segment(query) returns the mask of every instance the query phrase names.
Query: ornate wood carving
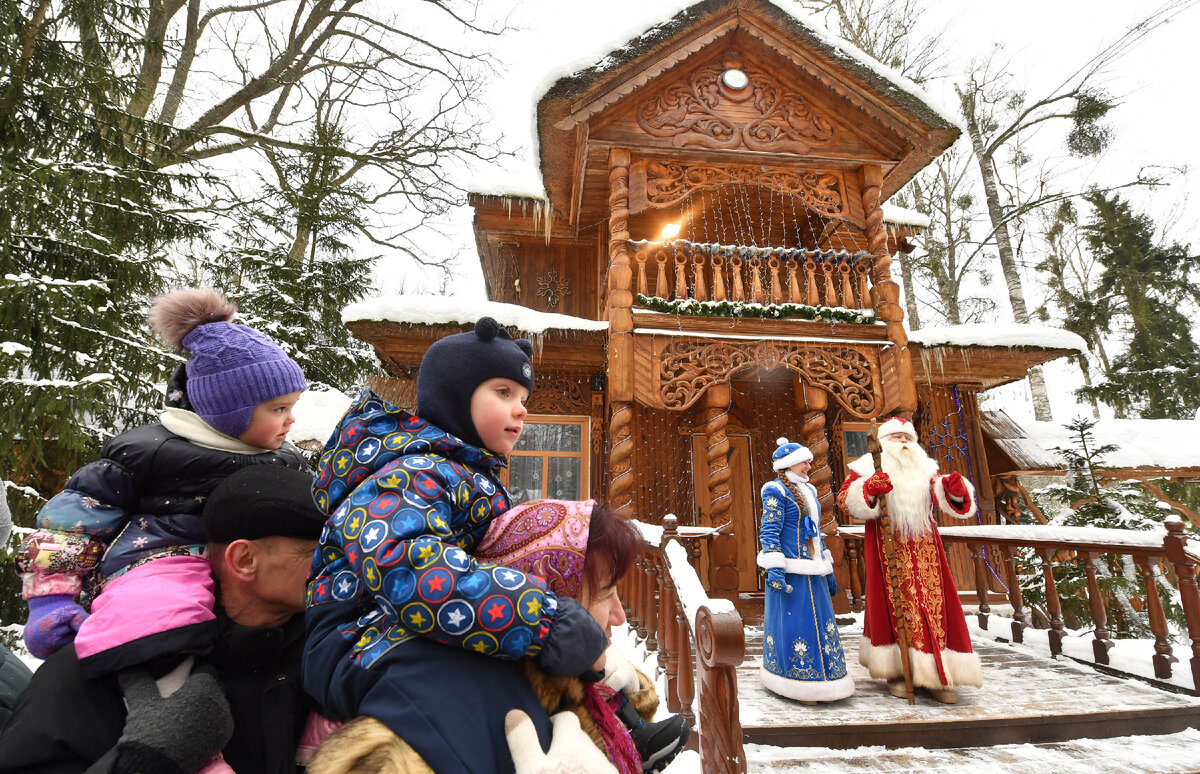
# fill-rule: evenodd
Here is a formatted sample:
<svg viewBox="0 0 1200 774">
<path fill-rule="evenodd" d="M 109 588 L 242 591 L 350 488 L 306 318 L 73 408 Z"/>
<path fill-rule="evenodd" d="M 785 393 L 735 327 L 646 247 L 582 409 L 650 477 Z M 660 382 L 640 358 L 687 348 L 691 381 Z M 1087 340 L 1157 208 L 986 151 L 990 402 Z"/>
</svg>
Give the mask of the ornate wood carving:
<svg viewBox="0 0 1200 774">
<path fill-rule="evenodd" d="M 747 770 L 739 713 L 736 669 L 745 660 L 745 635 L 741 617 L 734 611 L 714 613 L 707 605 L 700 607 L 696 617 L 696 645 L 700 671 L 699 713 L 703 732 L 700 742 L 703 769 L 714 774 L 744 774 Z"/>
<path fill-rule="evenodd" d="M 847 212 L 843 180 L 839 172 L 772 170 L 761 167 L 694 164 L 649 160 L 638 170 L 645 169 L 645 197 L 647 202 L 659 208 L 673 205 L 698 191 L 734 184 L 756 185 L 799 198 L 809 208 L 823 215 L 842 216 Z"/>
<path fill-rule="evenodd" d="M 670 84 L 641 102 L 636 109 L 636 119 L 640 127 L 652 136 L 671 139 L 673 144 L 680 147 L 694 146 L 727 149 L 743 147 L 756 151 L 773 151 L 803 154 L 835 142 L 838 128 L 802 95 L 787 88 L 766 72 L 750 67 L 740 67 L 750 81 L 743 89 L 730 89 L 721 78 L 728 65 L 715 63 L 693 70 L 683 81 Z"/>
<path fill-rule="evenodd" d="M 825 391 L 852 414 L 863 419 L 875 415 L 877 400 L 873 390 L 871 362 L 863 352 L 846 347 L 784 342 L 694 341 L 671 341 L 662 350 L 659 367 L 659 394 L 664 406 L 673 409 L 683 409 L 694 403 L 709 386 L 719 382 L 727 382 L 732 374 L 742 369 L 757 366 L 767 371 L 781 366 L 801 375 L 806 382 Z"/>
<path fill-rule="evenodd" d="M 585 392 L 587 384 L 586 377 L 566 374 L 551 374 L 547 376 L 539 375 L 537 386 L 528 403 L 528 413 L 559 415 L 563 414 L 586 415 L 591 414 L 591 400 Z"/>
</svg>

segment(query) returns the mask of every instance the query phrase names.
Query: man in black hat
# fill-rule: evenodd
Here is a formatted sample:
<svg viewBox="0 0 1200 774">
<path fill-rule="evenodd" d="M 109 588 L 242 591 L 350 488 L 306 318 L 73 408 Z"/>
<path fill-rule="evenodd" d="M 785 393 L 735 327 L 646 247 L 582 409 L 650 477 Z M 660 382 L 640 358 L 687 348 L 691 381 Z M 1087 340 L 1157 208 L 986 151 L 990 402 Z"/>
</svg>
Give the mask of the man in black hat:
<svg viewBox="0 0 1200 774">
<path fill-rule="evenodd" d="M 165 675 L 138 669 L 91 680 L 83 679 L 73 647 L 65 647 L 39 667 L 0 737 L 0 772 L 32 772 L 62 774 L 138 771 L 148 774 L 194 771 L 220 751 L 233 771 L 295 774 L 298 741 L 311 706 L 300 685 L 305 581 L 325 518 L 311 501 L 311 475 L 277 466 L 255 465 L 240 470 L 221 483 L 206 503 L 204 515 L 209 542 L 207 552 L 217 584 L 219 639 L 212 652 L 200 655 L 196 666 L 168 686 L 175 669 Z M 207 722 L 193 723 L 198 707 Z"/>
</svg>

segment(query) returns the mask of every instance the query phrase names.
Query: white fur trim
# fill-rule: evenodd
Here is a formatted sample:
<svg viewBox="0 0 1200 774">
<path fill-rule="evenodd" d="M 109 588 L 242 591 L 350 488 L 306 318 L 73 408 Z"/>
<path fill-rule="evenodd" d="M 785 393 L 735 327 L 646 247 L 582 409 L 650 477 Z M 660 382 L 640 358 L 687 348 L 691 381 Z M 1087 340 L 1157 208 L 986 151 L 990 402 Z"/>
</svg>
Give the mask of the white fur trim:
<svg viewBox="0 0 1200 774">
<path fill-rule="evenodd" d="M 861 521 L 871 520 L 880 516 L 880 508 L 878 503 L 873 507 L 868 504 L 864 491 L 864 485 L 866 478 L 857 478 L 849 484 L 846 493 L 846 505 L 852 517 Z"/>
<path fill-rule="evenodd" d="M 825 560 L 813 559 L 786 558 L 784 568 L 786 574 L 809 575 L 826 575 L 833 572 L 833 568 L 831 562 Z"/>
<path fill-rule="evenodd" d="M 944 512 L 953 517 L 961 519 L 969 519 L 976 514 L 977 508 L 974 495 L 975 491 L 971 482 L 965 478 L 962 479 L 967 489 L 967 500 L 968 510 L 964 513 L 960 513 L 951 503 L 948 495 L 945 491 L 945 476 L 939 476 L 934 480 L 933 491 L 936 505 Z"/>
<path fill-rule="evenodd" d="M 797 450 L 786 456 L 772 462 L 773 469 L 777 471 L 786 469 L 805 461 L 810 461 L 814 459 L 812 452 L 807 447 L 801 445 Z"/>
<path fill-rule="evenodd" d="M 800 701 L 834 701 L 848 697 L 853 694 L 855 687 L 853 680 L 849 674 L 838 680 L 819 682 L 808 682 L 789 679 L 772 673 L 761 667 L 760 678 L 765 688 L 776 694 Z"/>
<path fill-rule="evenodd" d="M 854 460 L 848 464 L 848 469 L 863 478 L 868 477 L 875 472 L 873 460 L 871 454 L 866 454 Z"/>
<path fill-rule="evenodd" d="M 781 568 L 785 567 L 786 558 L 781 552 L 775 551 L 773 552 L 760 552 L 757 556 L 757 565 L 764 569 Z"/>
<path fill-rule="evenodd" d="M 915 427 L 912 423 L 897 417 L 893 417 L 878 427 L 877 438 L 881 440 L 893 434 L 900 433 L 907 435 L 915 442 L 918 438 Z"/>
<path fill-rule="evenodd" d="M 859 662 L 867 667 L 871 677 L 889 679 L 902 677 L 899 646 L 894 643 L 882 646 L 873 646 L 866 636 L 861 636 L 859 646 Z M 971 652 L 966 653 L 943 649 L 940 654 L 949 683 L 947 687 L 982 685 L 982 671 L 978 654 Z M 909 648 L 914 686 L 935 689 L 944 687 L 940 680 L 933 654 Z"/>
</svg>

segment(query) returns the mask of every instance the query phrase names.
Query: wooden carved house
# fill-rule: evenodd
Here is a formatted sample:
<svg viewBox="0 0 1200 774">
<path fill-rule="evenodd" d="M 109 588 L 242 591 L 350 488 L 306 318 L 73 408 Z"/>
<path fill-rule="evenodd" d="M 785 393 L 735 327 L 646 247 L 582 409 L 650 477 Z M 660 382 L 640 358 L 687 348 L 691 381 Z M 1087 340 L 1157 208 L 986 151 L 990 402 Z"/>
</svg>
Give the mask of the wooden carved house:
<svg viewBox="0 0 1200 774">
<path fill-rule="evenodd" d="M 681 524 L 722 528 L 698 556 L 700 573 L 713 595 L 732 596 L 760 589 L 755 566 L 760 486 L 774 475 L 769 462 L 779 436 L 802 442 L 815 453 L 813 474 L 829 533 L 839 517 L 832 500 L 849 460 L 863 453 L 870 420 L 897 414 L 913 416 L 931 454 L 973 479 L 980 494 L 982 522 L 996 520 L 975 399 L 980 390 L 1024 376 L 1029 365 L 1064 354 L 1053 350 L 1014 350 L 991 358 L 939 344 L 936 367 L 908 338 L 890 259 L 919 226 L 883 203 L 955 140 L 961 130 L 908 82 L 763 0 L 701 1 L 610 54 L 599 65 L 555 82 L 537 103 L 536 129 L 545 198 L 473 194 L 475 236 L 491 305 L 440 318 L 428 308 L 408 321 L 365 318 L 349 323 L 357 336 L 371 342 L 394 378 L 379 389 L 404 404 L 422 353 L 431 341 L 489 312 L 521 334 L 537 333 L 536 381 L 526 433 L 513 457 L 508 484 L 518 499 L 541 496 L 603 499 L 648 523 L 674 513 Z M 955 572 L 970 573 L 969 560 L 956 557 Z"/>
</svg>

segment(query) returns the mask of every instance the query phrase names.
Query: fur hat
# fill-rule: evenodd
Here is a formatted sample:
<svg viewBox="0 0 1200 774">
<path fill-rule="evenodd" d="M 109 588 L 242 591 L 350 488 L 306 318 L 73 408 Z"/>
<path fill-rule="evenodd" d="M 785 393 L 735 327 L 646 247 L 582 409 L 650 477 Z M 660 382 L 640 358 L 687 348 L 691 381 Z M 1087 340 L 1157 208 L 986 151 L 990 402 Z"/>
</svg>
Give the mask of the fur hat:
<svg viewBox="0 0 1200 774">
<path fill-rule="evenodd" d="M 163 339 L 174 349 L 191 353 L 186 365 L 186 392 L 192 408 L 202 419 L 219 432 L 236 438 L 248 428 L 255 407 L 263 401 L 308 388 L 300 366 L 269 338 L 248 326 L 230 323 L 237 308 L 214 289 L 194 288 L 176 291 L 157 298 L 150 311 L 150 321 Z"/>
<path fill-rule="evenodd" d="M 913 442 L 918 441 L 918 436 L 914 425 L 907 420 L 901 417 L 894 417 L 889 419 L 878 427 L 877 435 L 878 439 L 882 440 L 887 438 L 893 434 L 904 434 L 910 437 Z"/>
<path fill-rule="evenodd" d="M 475 325 L 474 330 L 445 337 L 433 343 L 423 357 L 417 375 L 417 416 L 474 446 L 484 447 L 471 418 L 471 400 L 476 389 L 484 382 L 493 378 L 508 378 L 532 392 L 534 387 L 534 373 L 530 358 L 533 351 L 532 343 L 525 339 L 510 340 L 507 332 L 492 317 L 482 317 Z"/>
<path fill-rule="evenodd" d="M 813 460 L 814 456 L 808 448 L 798 443 L 790 442 L 784 436 L 777 440 L 777 447 L 772 456 L 772 468 L 777 471 L 784 470 L 802 462 Z"/>
<path fill-rule="evenodd" d="M 591 514 L 596 501 L 535 500 L 514 506 L 494 520 L 474 554 L 477 560 L 503 565 L 544 578 L 550 590 L 559 595 L 578 598 L 582 589 L 584 565 L 588 544 Z"/>
<path fill-rule="evenodd" d="M 317 540 L 320 536 L 326 517 L 316 506 L 312 497 L 312 476 L 307 472 L 272 464 L 250 464 L 229 475 L 215 488 L 205 503 L 203 514 L 206 537 L 214 543 L 227 543 L 240 539 L 251 540 L 275 536 Z"/>
</svg>

